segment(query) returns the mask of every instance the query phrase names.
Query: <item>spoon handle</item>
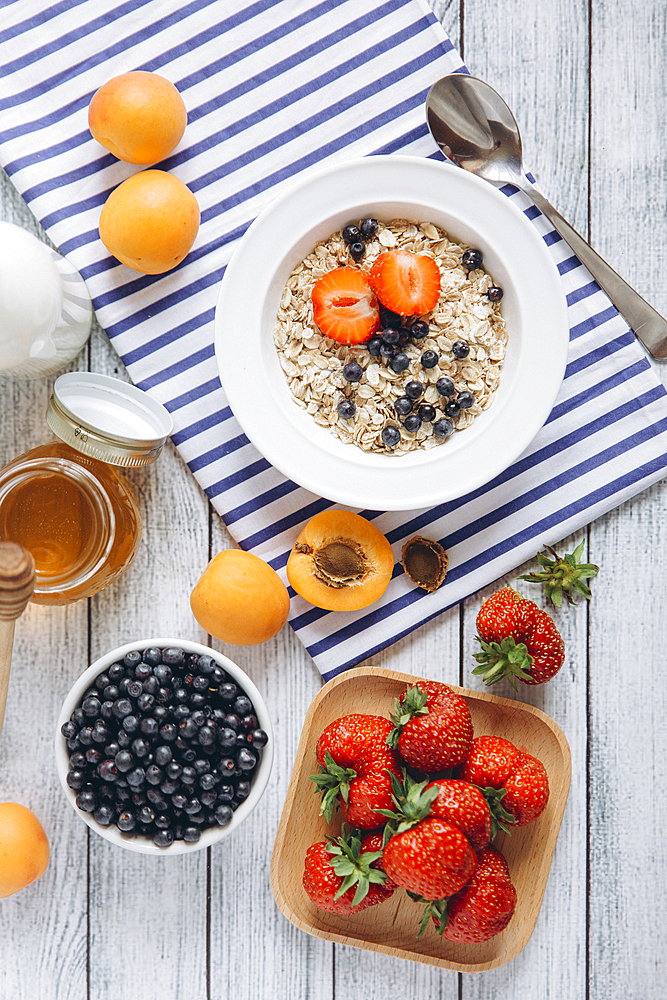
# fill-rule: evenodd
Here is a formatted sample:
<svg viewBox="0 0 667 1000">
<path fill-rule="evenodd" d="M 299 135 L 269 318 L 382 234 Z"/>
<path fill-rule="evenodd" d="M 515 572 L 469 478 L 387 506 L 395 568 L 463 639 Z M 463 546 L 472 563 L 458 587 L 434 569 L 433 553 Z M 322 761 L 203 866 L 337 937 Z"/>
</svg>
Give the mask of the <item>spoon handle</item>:
<svg viewBox="0 0 667 1000">
<path fill-rule="evenodd" d="M 653 357 L 659 360 L 667 360 L 667 321 L 649 304 L 619 275 L 533 186 L 527 185 L 523 188 L 587 268 L 626 320 L 638 338 Z"/>
</svg>

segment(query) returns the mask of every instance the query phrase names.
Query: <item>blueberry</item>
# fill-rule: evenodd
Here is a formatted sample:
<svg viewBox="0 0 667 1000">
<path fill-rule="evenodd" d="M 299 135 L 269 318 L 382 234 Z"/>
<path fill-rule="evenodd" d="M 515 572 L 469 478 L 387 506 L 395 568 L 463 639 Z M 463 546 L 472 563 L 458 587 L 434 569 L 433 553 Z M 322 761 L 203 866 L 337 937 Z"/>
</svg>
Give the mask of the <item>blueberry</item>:
<svg viewBox="0 0 667 1000">
<path fill-rule="evenodd" d="M 388 425 L 382 429 L 381 434 L 382 440 L 388 448 L 394 448 L 400 441 L 400 431 L 395 425 Z"/>
<path fill-rule="evenodd" d="M 184 812 L 189 816 L 193 816 L 201 812 L 202 808 L 202 803 L 197 797 L 193 797 L 187 801 L 184 807 Z"/>
<path fill-rule="evenodd" d="M 236 772 L 236 768 L 235 761 L 231 758 L 222 758 L 219 763 L 219 771 L 224 778 L 232 777 Z"/>
<path fill-rule="evenodd" d="M 342 229 L 342 238 L 347 244 L 351 244 L 360 240 L 361 240 L 361 233 L 359 227 L 353 224 L 349 224 Z"/>
<path fill-rule="evenodd" d="M 216 779 L 214 775 L 210 773 L 206 773 L 201 776 L 198 781 L 199 787 L 204 791 L 210 791 L 214 788 L 216 783 Z"/>
<path fill-rule="evenodd" d="M 397 346 L 400 347 L 404 347 L 411 341 L 411 337 L 409 331 L 402 328 L 399 332 L 399 338 Z"/>
<path fill-rule="evenodd" d="M 145 825 L 151 824 L 155 818 L 155 812 L 150 805 L 143 805 L 137 814 L 137 819 L 140 824 Z"/>
<path fill-rule="evenodd" d="M 204 691 L 208 690 L 209 684 L 208 676 L 207 678 L 204 674 L 199 674 L 194 677 L 192 685 L 195 690 L 200 691 Z"/>
<path fill-rule="evenodd" d="M 164 773 L 161 768 L 154 763 L 152 763 L 146 768 L 145 775 L 146 779 L 151 785 L 156 786 L 162 782 L 164 778 Z"/>
<path fill-rule="evenodd" d="M 185 653 L 181 648 L 175 647 L 168 647 L 162 651 L 162 662 L 171 666 L 178 666 L 184 663 L 185 659 Z"/>
<path fill-rule="evenodd" d="M 160 650 L 155 647 L 148 647 L 143 651 L 142 658 L 144 661 L 153 667 L 157 666 L 163 662 L 162 653 Z"/>
<path fill-rule="evenodd" d="M 113 782 L 117 780 L 118 774 L 118 769 L 113 759 L 105 759 L 98 764 L 97 772 L 100 778 L 104 781 Z"/>
<path fill-rule="evenodd" d="M 173 793 L 177 791 L 179 785 L 178 781 L 166 779 L 161 783 L 160 788 L 161 792 L 166 796 L 172 796 Z"/>
<path fill-rule="evenodd" d="M 424 386 L 420 382 L 413 380 L 407 383 L 405 387 L 405 395 L 412 400 L 416 400 L 420 398 L 424 391 Z"/>
<path fill-rule="evenodd" d="M 99 699 L 91 696 L 84 699 L 81 706 L 85 716 L 89 718 L 95 718 L 100 714 L 101 703 Z"/>
<path fill-rule="evenodd" d="M 461 359 L 467 358 L 470 352 L 470 347 L 465 341 L 457 340 L 452 344 L 452 353 L 456 358 Z"/>
<path fill-rule="evenodd" d="M 248 797 L 250 793 L 250 782 L 245 780 L 240 780 L 236 782 L 235 791 L 235 798 L 239 801 L 241 801 Z"/>
<path fill-rule="evenodd" d="M 84 768 L 86 763 L 85 755 L 82 752 L 78 751 L 70 754 L 70 767 L 75 769 L 80 768 Z"/>
<path fill-rule="evenodd" d="M 108 674 L 102 673 L 95 680 L 95 687 L 98 691 L 102 692 L 105 687 L 110 683 L 110 680 Z"/>
<path fill-rule="evenodd" d="M 70 720 L 64 723 L 61 727 L 61 733 L 66 740 L 68 740 L 72 738 L 76 735 L 77 729 L 76 725 Z"/>
<path fill-rule="evenodd" d="M 184 829 L 183 835 L 183 840 L 188 843 L 196 843 L 200 839 L 201 833 L 200 829 L 194 826 L 189 826 Z"/>
<path fill-rule="evenodd" d="M 159 847 L 168 847 L 174 842 L 174 832 L 170 829 L 165 829 L 163 830 L 158 830 L 153 837 L 154 844 Z"/>
<path fill-rule="evenodd" d="M 259 724 L 257 718 L 252 712 L 242 718 L 242 723 L 243 727 L 246 731 L 258 729 L 257 728 Z"/>
<path fill-rule="evenodd" d="M 150 751 L 150 744 L 143 738 L 139 737 L 132 741 L 132 751 L 136 757 L 141 758 L 146 757 Z"/>
<path fill-rule="evenodd" d="M 125 670 L 123 664 L 117 662 L 112 665 L 107 672 L 111 682 L 114 683 L 118 682 L 124 675 Z"/>
<path fill-rule="evenodd" d="M 447 377 L 440 377 L 436 383 L 436 387 L 440 395 L 447 396 L 452 396 L 456 390 L 453 382 Z"/>
<path fill-rule="evenodd" d="M 261 749 L 268 744 L 268 734 L 263 729 L 259 728 L 252 732 L 251 737 L 253 748 Z"/>
<path fill-rule="evenodd" d="M 204 726 L 199 730 L 198 739 L 199 744 L 204 747 L 211 746 L 214 744 L 216 736 L 214 730 L 208 726 Z"/>
<path fill-rule="evenodd" d="M 113 808 L 107 804 L 100 804 L 93 814 L 94 819 L 102 826 L 108 826 L 113 822 L 114 814 Z"/>
<path fill-rule="evenodd" d="M 373 240 L 378 231 L 379 225 L 377 220 L 373 218 L 367 218 L 362 221 L 359 227 L 362 238 L 367 241 Z"/>
<path fill-rule="evenodd" d="M 400 396 L 394 402 L 394 408 L 398 416 L 407 416 L 412 411 L 413 403 L 407 396 Z"/>
<path fill-rule="evenodd" d="M 428 335 L 429 331 L 429 326 L 424 320 L 415 320 L 410 327 L 410 334 L 415 339 L 422 339 Z"/>
<path fill-rule="evenodd" d="M 113 704 L 113 713 L 118 719 L 122 719 L 131 714 L 132 712 L 132 705 L 128 698 L 118 698 Z"/>
<path fill-rule="evenodd" d="M 154 666 L 153 674 L 157 679 L 160 685 L 167 685 L 173 676 L 172 668 L 167 664 L 158 663 L 160 664 Z"/>
<path fill-rule="evenodd" d="M 218 744 L 224 749 L 234 746 L 236 742 L 236 731 L 229 727 L 224 727 L 218 730 Z"/>
<path fill-rule="evenodd" d="M 449 419 L 445 418 L 439 418 L 433 425 L 433 431 L 436 437 L 443 439 L 447 438 L 454 430 L 453 425 Z"/>
<path fill-rule="evenodd" d="M 76 726 L 80 728 L 84 723 L 86 718 L 81 708 L 79 707 L 74 710 L 71 716 L 71 720 Z"/>
<path fill-rule="evenodd" d="M 461 408 L 464 409 L 470 408 L 474 403 L 475 399 L 473 393 L 466 391 L 462 391 L 456 396 L 456 401 Z"/>
<path fill-rule="evenodd" d="M 197 725 L 191 717 L 188 717 L 180 724 L 179 733 L 182 738 L 188 740 L 192 738 L 197 732 Z"/>
<path fill-rule="evenodd" d="M 439 360 L 438 355 L 435 351 L 427 350 L 422 355 L 420 360 L 422 365 L 425 369 L 430 369 L 436 366 Z"/>
<path fill-rule="evenodd" d="M 97 798 L 93 791 L 84 788 L 76 797 L 76 805 L 83 811 L 90 813 L 94 812 L 98 805 Z"/>
<path fill-rule="evenodd" d="M 343 375 L 346 380 L 351 383 L 359 382 L 363 376 L 363 370 L 361 366 L 358 362 L 353 361 L 347 363 L 343 368 Z"/>
<path fill-rule="evenodd" d="M 381 332 L 380 336 L 383 343 L 394 345 L 397 344 L 400 338 L 400 330 L 390 327 L 385 327 Z"/>
<path fill-rule="evenodd" d="M 170 746 L 164 745 L 158 745 L 154 752 L 154 758 L 156 763 L 160 766 L 164 766 L 170 763 L 173 759 L 173 752 Z"/>
<path fill-rule="evenodd" d="M 238 692 L 237 686 L 232 682 L 227 681 L 227 682 L 222 683 L 218 689 L 218 694 L 221 700 L 225 702 L 233 702 L 237 696 Z"/>
<path fill-rule="evenodd" d="M 242 725 L 241 720 L 239 716 L 233 713 L 228 713 L 224 718 L 223 722 L 225 727 L 230 728 L 237 732 L 241 729 Z"/>
<path fill-rule="evenodd" d="M 476 249 L 467 249 L 462 256 L 462 265 L 469 271 L 479 268 L 481 265 L 483 260 L 483 256 L 482 252 Z"/>
<path fill-rule="evenodd" d="M 70 769 L 66 779 L 68 787 L 72 788 L 73 790 L 78 791 L 82 789 L 85 783 L 85 771 L 78 769 Z"/>
<path fill-rule="evenodd" d="M 344 419 L 351 419 L 354 415 L 356 411 L 356 405 L 352 400 L 344 399 L 338 403 L 337 410 L 338 414 Z"/>
<path fill-rule="evenodd" d="M 418 413 L 423 422 L 431 422 L 434 420 L 436 413 L 435 408 L 431 404 L 423 403 L 418 407 Z"/>
<path fill-rule="evenodd" d="M 248 772 L 254 769 L 257 764 L 257 757 L 248 749 L 242 748 L 238 753 L 236 759 L 237 767 L 242 771 Z"/>
<path fill-rule="evenodd" d="M 131 668 L 136 668 L 138 664 L 142 663 L 142 654 L 136 650 L 132 650 L 124 655 L 123 661 L 126 667 Z"/>
<path fill-rule="evenodd" d="M 420 428 L 422 424 L 422 420 L 420 416 L 416 414 L 411 414 L 405 418 L 404 425 L 405 429 L 410 433 L 416 433 Z"/>
<path fill-rule="evenodd" d="M 143 712 L 147 712 L 151 710 L 155 703 L 155 699 L 153 695 L 149 693 L 143 692 L 138 698 L 137 704 L 139 709 Z"/>
<path fill-rule="evenodd" d="M 130 697 L 134 699 L 138 699 L 143 692 L 143 686 L 141 682 L 137 680 L 134 680 L 128 685 L 127 692 Z"/>
<path fill-rule="evenodd" d="M 382 342 L 381 338 L 378 336 L 373 336 L 366 342 L 366 346 L 370 355 L 376 357 L 380 355 L 380 350 Z"/>
<path fill-rule="evenodd" d="M 143 767 L 137 767 L 127 773 L 127 783 L 133 788 L 139 788 L 145 783 L 146 777 L 146 773 Z"/>
<path fill-rule="evenodd" d="M 139 727 L 140 721 L 138 717 L 132 714 L 123 717 L 122 723 L 123 729 L 128 733 L 134 733 Z"/>
<path fill-rule="evenodd" d="M 402 324 L 402 317 L 398 314 L 391 311 L 380 305 L 380 320 L 383 328 L 386 327 L 391 327 L 400 328 Z"/>
<path fill-rule="evenodd" d="M 187 801 L 187 797 L 183 794 L 177 792 L 172 795 L 172 805 L 174 808 L 183 809 Z"/>
<path fill-rule="evenodd" d="M 455 418 L 459 415 L 460 411 L 460 404 L 455 400 L 451 400 L 444 406 L 444 410 L 445 416 L 451 418 Z"/>
<path fill-rule="evenodd" d="M 395 346 L 387 343 L 381 340 L 380 348 L 379 352 L 381 357 L 389 358 L 393 357 L 396 350 Z"/>
<path fill-rule="evenodd" d="M 397 373 L 401 373 L 407 369 L 410 363 L 408 357 L 405 353 L 399 352 L 390 360 L 390 368 Z"/>
<path fill-rule="evenodd" d="M 178 730 L 174 724 L 167 722 L 159 730 L 161 739 L 167 742 L 173 742 L 177 738 Z"/>
<path fill-rule="evenodd" d="M 95 747 L 90 747 L 86 752 L 85 756 L 87 763 L 95 765 L 99 763 L 103 758 L 101 751 Z"/>
<path fill-rule="evenodd" d="M 200 673 L 208 676 L 212 674 L 216 666 L 215 662 L 211 656 L 207 654 L 202 654 L 198 660 L 198 668 Z"/>
<path fill-rule="evenodd" d="M 135 668 L 135 675 L 136 679 L 145 682 L 150 677 L 152 677 L 152 672 L 153 668 L 147 663 L 141 661 Z M 146 690 L 145 686 L 143 690 Z"/>
<path fill-rule="evenodd" d="M 362 259 L 365 255 L 366 249 L 365 245 L 363 241 L 358 240 L 349 245 L 349 253 L 353 260 L 358 261 Z"/>
<path fill-rule="evenodd" d="M 220 804 L 215 811 L 215 821 L 221 826 L 225 826 L 229 824 L 233 817 L 233 812 L 231 808 L 228 804 Z"/>
<path fill-rule="evenodd" d="M 104 700 L 113 702 L 118 698 L 120 693 L 118 688 L 115 684 L 110 684 L 105 687 L 102 693 Z"/>
<path fill-rule="evenodd" d="M 85 746 L 90 746 L 92 739 L 93 726 L 87 726 L 80 729 L 77 737 L 80 743 Z"/>
<path fill-rule="evenodd" d="M 487 298 L 492 302 L 499 302 L 503 297 L 504 292 L 502 288 L 498 286 L 490 286 L 487 290 Z"/>
</svg>

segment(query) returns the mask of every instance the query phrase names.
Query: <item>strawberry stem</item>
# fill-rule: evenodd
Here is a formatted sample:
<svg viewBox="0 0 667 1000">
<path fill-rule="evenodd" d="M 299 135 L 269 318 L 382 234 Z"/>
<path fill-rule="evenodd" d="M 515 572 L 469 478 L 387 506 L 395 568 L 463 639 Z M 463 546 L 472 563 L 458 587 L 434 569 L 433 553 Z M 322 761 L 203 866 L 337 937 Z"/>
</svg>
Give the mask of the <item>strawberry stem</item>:
<svg viewBox="0 0 667 1000">
<path fill-rule="evenodd" d="M 338 899 L 353 886 L 357 886 L 351 905 L 356 907 L 366 896 L 372 883 L 383 885 L 388 877 L 385 872 L 370 866 L 382 856 L 382 851 L 374 851 L 361 852 L 362 841 L 358 830 L 348 831 L 343 823 L 341 836 L 337 838 L 328 837 L 327 851 L 332 855 L 330 864 L 336 874 L 343 880 L 334 897 Z"/>
<path fill-rule="evenodd" d="M 349 798 L 350 784 L 357 776 L 357 772 L 351 768 L 345 768 L 337 764 L 332 757 L 329 751 L 325 751 L 325 766 L 320 765 L 320 773 L 308 777 L 316 784 L 315 793 L 322 795 L 321 810 L 328 822 L 332 820 L 334 813 L 338 807 L 340 797 L 347 805 Z"/>
<path fill-rule="evenodd" d="M 478 666 L 471 671 L 475 675 L 483 675 L 484 682 L 488 685 L 496 683 L 503 678 L 507 679 L 516 691 L 517 689 L 515 678 L 528 682 L 532 681 L 530 670 L 534 663 L 534 657 L 529 653 L 525 643 L 517 643 L 513 637 L 506 637 L 500 643 L 494 642 L 487 642 L 477 635 L 476 640 L 480 642 L 482 648 L 480 652 L 474 654 L 474 658 L 478 661 Z"/>
<path fill-rule="evenodd" d="M 387 736 L 386 743 L 392 749 L 397 749 L 400 736 L 404 727 L 411 719 L 420 714 L 428 714 L 429 710 L 426 706 L 427 698 L 427 693 L 421 690 L 418 685 L 408 686 L 401 700 L 394 698 L 394 713 L 389 716 L 395 728 Z"/>
<path fill-rule="evenodd" d="M 536 560 L 543 568 L 543 572 L 532 572 L 518 578 L 531 583 L 544 584 L 545 597 L 558 607 L 562 607 L 563 595 L 571 604 L 577 604 L 574 598 L 577 593 L 589 601 L 592 596 L 590 588 L 584 581 L 593 577 L 599 572 L 599 567 L 593 564 L 584 564 L 579 562 L 585 546 L 585 540 L 582 540 L 572 553 L 566 554 L 561 558 L 551 546 L 545 545 L 545 549 L 552 555 L 552 559 L 543 553 L 537 553 Z"/>
</svg>

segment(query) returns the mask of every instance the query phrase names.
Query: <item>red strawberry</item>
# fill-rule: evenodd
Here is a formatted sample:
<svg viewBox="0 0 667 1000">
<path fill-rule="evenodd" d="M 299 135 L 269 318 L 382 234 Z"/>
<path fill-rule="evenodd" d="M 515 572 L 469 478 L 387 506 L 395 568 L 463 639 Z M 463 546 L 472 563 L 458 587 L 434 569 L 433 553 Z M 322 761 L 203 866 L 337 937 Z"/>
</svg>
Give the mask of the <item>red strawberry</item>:
<svg viewBox="0 0 667 1000">
<path fill-rule="evenodd" d="M 551 617 L 530 600 L 526 599 L 509 587 L 505 587 L 494 594 L 483 603 L 477 617 L 478 640 L 483 650 L 474 657 L 480 664 L 473 669 L 473 674 L 483 674 L 486 684 L 493 684 L 505 676 L 516 690 L 515 676 L 527 684 L 538 684 L 546 682 L 559 671 L 564 661 L 564 643 Z"/>
<path fill-rule="evenodd" d="M 431 788 L 437 788 L 437 793 L 430 806 L 430 815 L 448 822 L 455 826 L 465 834 L 474 850 L 479 851 L 487 846 L 491 838 L 492 818 L 488 803 L 479 788 L 465 781 L 452 779 L 439 779 L 427 785 L 426 792 Z"/>
<path fill-rule="evenodd" d="M 321 773 L 311 776 L 322 796 L 322 810 L 330 822 L 336 807 L 340 804 L 346 821 L 354 827 L 369 830 L 383 825 L 384 821 L 376 810 L 391 808 L 391 775 L 400 776 L 395 756 L 385 741 L 392 727 L 388 719 L 379 716 L 354 714 L 336 720 L 327 727 L 319 739 L 315 749 Z"/>
<path fill-rule="evenodd" d="M 545 809 L 549 796 L 548 776 L 542 763 L 536 758 L 519 750 L 510 742 L 499 737 L 483 736 L 474 739 L 468 757 L 458 771 L 458 777 L 485 790 L 490 789 L 504 790 L 502 806 L 514 819 L 517 826 L 525 826 L 537 818 Z"/>
<path fill-rule="evenodd" d="M 466 702 L 447 685 L 433 681 L 417 681 L 414 687 L 408 687 L 400 700 L 395 698 L 394 713 L 391 717 L 394 727 L 388 741 L 390 747 L 397 748 L 401 756 L 410 767 L 426 772 L 438 771 L 454 767 L 465 759 L 473 739 L 473 727 L 470 712 Z"/>
<path fill-rule="evenodd" d="M 476 866 L 476 856 L 464 834 L 455 826 L 442 820 L 428 817 L 403 832 L 398 832 L 390 838 L 384 849 L 383 861 L 385 870 L 396 884 L 428 900 L 440 899 L 453 894 L 463 887 L 470 878 Z"/>
<path fill-rule="evenodd" d="M 406 249 L 394 249 L 382 254 L 375 260 L 370 273 L 370 284 L 381 303 L 388 309 L 402 316 L 414 316 L 423 315 L 434 309 L 439 299 L 441 277 L 439 267 L 433 258 L 425 254 L 418 254 Z"/>
<path fill-rule="evenodd" d="M 349 834 L 344 830 L 340 838 L 331 838 L 313 844 L 307 849 L 302 882 L 306 892 L 318 908 L 333 913 L 345 915 L 358 912 L 383 902 L 391 896 L 397 887 L 387 876 L 382 866 L 382 833 L 374 833 L 367 836 L 362 842 L 356 834 Z"/>
<path fill-rule="evenodd" d="M 317 281 L 311 292 L 314 320 L 322 334 L 344 344 L 354 344 L 366 341 L 379 326 L 379 309 L 377 300 L 364 271 L 353 267 L 345 266 L 330 271 Z"/>
<path fill-rule="evenodd" d="M 426 907 L 420 935 L 425 928 L 428 918 L 432 918 L 438 932 L 451 941 L 459 943 L 480 943 L 493 937 L 505 929 L 514 914 L 517 898 L 516 891 L 511 880 L 507 863 L 503 856 L 492 847 L 487 847 L 478 854 L 478 864 L 469 882 L 458 893 L 448 900 L 437 901 Z"/>
</svg>

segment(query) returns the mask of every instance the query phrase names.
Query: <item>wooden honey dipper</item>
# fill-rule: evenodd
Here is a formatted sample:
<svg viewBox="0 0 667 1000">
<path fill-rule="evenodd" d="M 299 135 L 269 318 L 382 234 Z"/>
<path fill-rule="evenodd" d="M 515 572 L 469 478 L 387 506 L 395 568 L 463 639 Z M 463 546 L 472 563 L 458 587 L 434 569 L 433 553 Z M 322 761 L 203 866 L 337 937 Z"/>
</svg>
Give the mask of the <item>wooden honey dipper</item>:
<svg viewBox="0 0 667 1000">
<path fill-rule="evenodd" d="M 23 546 L 12 542 L 0 542 L 0 732 L 3 725 L 11 664 L 15 622 L 23 612 L 34 591 L 35 585 L 35 569 L 33 557 Z"/>
</svg>

